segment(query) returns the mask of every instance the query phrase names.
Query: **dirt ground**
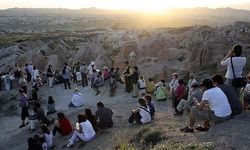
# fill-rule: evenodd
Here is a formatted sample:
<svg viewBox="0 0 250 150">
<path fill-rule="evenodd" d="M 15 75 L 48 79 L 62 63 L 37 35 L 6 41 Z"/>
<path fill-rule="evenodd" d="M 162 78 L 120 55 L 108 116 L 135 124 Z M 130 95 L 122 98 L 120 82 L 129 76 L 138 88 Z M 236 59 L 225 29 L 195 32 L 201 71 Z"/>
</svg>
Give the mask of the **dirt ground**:
<svg viewBox="0 0 250 150">
<path fill-rule="evenodd" d="M 108 91 L 108 87 L 104 89 L 107 91 L 99 95 L 97 97 L 90 87 L 82 88 L 83 87 L 78 87 L 80 91 L 84 96 L 84 106 L 80 108 L 73 108 L 69 109 L 67 105 L 73 95 L 73 90 L 76 86 L 76 85 L 70 90 L 64 90 L 62 83 L 51 88 L 45 86 L 39 89 L 39 95 L 42 99 L 42 106 L 46 109 L 47 96 L 53 96 L 55 101 L 57 112 L 62 111 L 68 116 L 73 123 L 75 123 L 77 114 L 83 112 L 85 108 L 91 108 L 93 114 L 96 110 L 96 103 L 101 100 L 105 105 L 107 107 L 112 109 L 114 114 L 113 116 L 114 126 L 110 129 L 102 130 L 97 133 L 96 139 L 88 143 L 77 142 L 72 149 L 101 150 L 107 150 L 116 149 L 118 145 L 129 143 L 132 137 L 138 132 L 144 128 L 148 128 L 160 131 L 163 136 L 164 134 L 165 140 L 161 142 L 169 145 L 176 143 L 187 143 L 196 142 L 200 143 L 209 142 L 212 144 L 212 149 L 224 149 L 226 150 L 231 149 L 235 150 L 237 149 L 241 150 L 244 149 L 248 150 L 250 147 L 250 115 L 248 111 L 226 122 L 218 124 L 213 124 L 211 128 L 207 133 L 203 133 L 196 131 L 193 133 L 183 133 L 179 131 L 179 128 L 184 127 L 187 123 L 188 117 L 186 113 L 182 116 L 174 117 L 170 100 L 164 101 L 154 101 L 156 108 L 156 115 L 154 121 L 150 124 L 141 126 L 137 125 L 127 126 L 127 119 L 130 115 L 131 109 L 135 108 L 137 104 L 137 99 L 132 98 L 132 94 L 124 94 L 124 87 L 120 84 L 114 97 L 110 97 Z M 36 133 L 29 133 L 28 126 L 20 129 L 17 127 L 21 124 L 20 113 L 16 115 L 8 116 L 4 116 L 0 118 L 0 150 L 27 150 L 27 139 Z M 64 137 L 58 134 L 53 138 L 54 146 L 54 150 L 68 149 L 66 145 L 71 135 Z M 54 119 L 56 114 L 48 117 Z M 54 125 L 50 125 L 50 129 L 53 129 Z"/>
</svg>

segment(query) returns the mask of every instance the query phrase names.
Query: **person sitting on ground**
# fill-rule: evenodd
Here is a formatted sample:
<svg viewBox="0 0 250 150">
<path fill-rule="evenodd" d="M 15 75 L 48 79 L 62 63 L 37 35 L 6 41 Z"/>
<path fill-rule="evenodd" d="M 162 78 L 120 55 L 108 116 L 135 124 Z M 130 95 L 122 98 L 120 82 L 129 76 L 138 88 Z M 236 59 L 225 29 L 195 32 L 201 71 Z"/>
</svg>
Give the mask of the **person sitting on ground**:
<svg viewBox="0 0 250 150">
<path fill-rule="evenodd" d="M 68 142 L 67 147 L 69 147 L 73 146 L 77 139 L 81 140 L 85 142 L 87 142 L 92 141 L 95 137 L 96 133 L 93 128 L 89 120 L 87 120 L 86 116 L 82 114 L 80 114 L 76 117 L 78 117 L 78 120 L 76 124 L 75 130 L 69 141 L 69 144 Z"/>
<path fill-rule="evenodd" d="M 115 90 L 117 86 L 117 82 L 116 84 L 117 80 L 116 82 L 114 75 L 111 75 L 110 82 L 110 96 L 114 96 Z"/>
<path fill-rule="evenodd" d="M 177 110 L 180 112 L 184 112 L 182 111 L 187 110 L 189 113 L 191 109 L 195 104 L 196 99 L 199 103 L 201 101 L 203 92 L 201 90 L 199 87 L 199 86 L 198 82 L 193 82 L 191 86 L 190 93 L 190 94 L 187 100 L 183 99 L 180 102 L 177 107 Z"/>
<path fill-rule="evenodd" d="M 32 132 L 35 130 L 36 126 L 36 120 L 37 120 L 39 124 L 46 124 L 48 127 L 51 123 L 51 122 L 45 115 L 44 110 L 45 109 L 41 108 L 40 103 L 36 103 L 35 106 L 34 111 L 35 115 L 34 113 L 33 115 L 29 117 L 29 127 L 31 128 L 29 128 L 31 131 Z"/>
<path fill-rule="evenodd" d="M 174 103 L 175 113 L 174 115 L 181 115 L 183 112 L 178 111 L 177 107 L 180 102 L 184 97 L 185 91 L 185 87 L 183 79 L 180 79 L 179 78 L 177 87 L 175 91 L 175 96 L 176 98 Z"/>
<path fill-rule="evenodd" d="M 57 131 L 63 136 L 69 135 L 72 131 L 72 127 L 70 122 L 67 117 L 66 118 L 64 114 L 60 112 L 60 113 L 57 114 L 57 119 L 59 119 L 55 121 L 56 124 L 53 130 L 53 136 L 56 136 L 56 133 Z"/>
<path fill-rule="evenodd" d="M 103 72 L 99 71 L 97 76 L 94 82 L 94 87 L 96 91 L 96 95 L 95 93 L 96 97 L 100 92 L 100 88 L 104 86 L 104 78 L 102 77 L 102 73 Z"/>
<path fill-rule="evenodd" d="M 213 80 L 215 86 L 219 87 L 225 94 L 226 95 L 232 111 L 231 116 L 238 115 L 236 114 L 241 114 L 242 110 L 242 105 L 239 99 L 239 98 L 236 93 L 232 87 L 226 84 L 224 84 L 224 81 L 222 76 L 217 74 L 212 77 L 212 81 Z"/>
<path fill-rule="evenodd" d="M 144 96 L 144 98 L 146 101 L 146 103 L 150 110 L 151 119 L 153 120 L 154 118 L 156 108 L 155 107 L 154 102 L 153 104 L 151 95 L 148 94 Z"/>
<path fill-rule="evenodd" d="M 75 88 L 74 93 L 75 93 L 72 98 L 70 103 L 68 105 L 69 109 L 71 107 L 78 107 L 83 106 L 84 103 L 83 96 L 82 94 L 78 92 L 78 88 Z"/>
<path fill-rule="evenodd" d="M 133 110 L 132 109 L 132 113 L 128 120 L 128 125 L 129 125 L 133 124 L 134 120 L 137 124 L 143 125 L 141 124 L 146 124 L 151 122 L 151 119 L 150 108 L 148 107 L 144 98 L 139 98 L 138 102 L 139 106 L 140 107 Z"/>
<path fill-rule="evenodd" d="M 91 109 L 85 109 L 85 115 L 87 119 L 88 120 L 89 120 L 92 125 L 94 130 L 97 131 L 97 121 L 96 117 L 92 114 Z"/>
<path fill-rule="evenodd" d="M 28 106 L 28 101 L 27 101 L 28 99 L 26 95 L 22 89 L 20 89 L 19 92 L 20 96 L 19 101 L 20 101 L 19 106 L 20 107 L 22 108 L 21 115 L 22 124 L 18 127 L 21 128 L 25 126 L 25 118 L 28 117 L 29 117 Z"/>
<path fill-rule="evenodd" d="M 55 107 L 55 103 L 52 96 L 49 96 L 48 98 L 47 111 L 47 115 L 52 114 L 56 112 Z"/>
<path fill-rule="evenodd" d="M 113 122 L 112 117 L 113 113 L 111 109 L 110 108 L 106 108 L 102 102 L 98 102 L 97 105 L 97 110 L 95 116 L 98 121 L 97 123 L 97 127 L 101 129 L 111 128 L 113 126 Z"/>
<path fill-rule="evenodd" d="M 192 87 L 193 83 L 197 83 L 197 80 L 195 78 L 195 74 L 194 73 L 190 73 L 189 75 L 189 79 L 187 88 L 188 96 L 192 93 L 189 93 L 192 91 Z"/>
<path fill-rule="evenodd" d="M 139 76 L 138 85 L 140 95 L 141 95 L 146 93 L 146 89 L 145 91 L 146 87 L 146 83 L 144 79 L 144 76 L 142 75 Z"/>
<path fill-rule="evenodd" d="M 211 79 L 204 79 L 201 85 L 201 86 L 204 91 L 203 95 L 202 100 L 200 103 L 196 102 L 196 106 L 193 106 L 190 113 L 189 118 L 189 126 L 181 129 L 179 129 L 183 132 L 194 132 L 194 126 L 195 123 L 198 118 L 204 120 L 203 126 L 199 125 L 195 129 L 201 131 L 208 131 L 210 126 L 208 121 L 212 120 L 216 122 L 222 122 L 227 120 L 230 119 L 231 111 L 230 105 L 226 96 L 223 91 L 219 88 L 218 87 L 214 87 L 213 82 Z"/>
<path fill-rule="evenodd" d="M 39 141 L 37 141 L 32 137 L 31 136 L 28 140 L 28 150 L 43 150 L 42 146 L 43 145 L 37 142 Z"/>
<path fill-rule="evenodd" d="M 37 90 L 34 88 L 32 88 L 31 95 L 29 97 L 28 102 L 34 101 L 37 102 L 38 101 L 38 97 Z"/>
<path fill-rule="evenodd" d="M 46 124 L 42 124 L 40 127 L 42 132 L 42 136 L 46 137 L 45 138 L 45 140 L 47 147 L 47 149 L 50 150 L 52 146 L 53 142 L 53 136 L 51 130 L 50 132 Z"/>
<path fill-rule="evenodd" d="M 248 106 L 250 102 L 250 73 L 248 73 L 247 80 L 247 84 L 245 88 L 243 90 L 243 96 L 244 100 L 243 98 L 243 104 L 244 110 L 250 109 L 248 107 Z"/>
<path fill-rule="evenodd" d="M 164 87 L 162 82 L 159 82 L 156 86 L 155 96 L 157 101 L 162 101 L 167 100 L 167 95 L 166 88 Z"/>
<path fill-rule="evenodd" d="M 155 89 L 155 85 L 152 78 L 149 78 L 147 83 L 146 84 L 146 93 L 151 94 L 153 94 Z"/>
</svg>

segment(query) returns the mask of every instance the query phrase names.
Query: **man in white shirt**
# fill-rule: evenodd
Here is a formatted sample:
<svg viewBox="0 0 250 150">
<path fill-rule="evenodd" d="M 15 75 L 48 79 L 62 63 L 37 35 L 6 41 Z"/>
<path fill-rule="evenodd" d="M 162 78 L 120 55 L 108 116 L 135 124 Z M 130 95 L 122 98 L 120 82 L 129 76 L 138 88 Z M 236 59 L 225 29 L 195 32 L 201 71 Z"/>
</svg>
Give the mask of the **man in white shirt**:
<svg viewBox="0 0 250 150">
<path fill-rule="evenodd" d="M 69 109 L 71 107 L 78 107 L 83 105 L 83 96 L 80 92 L 79 94 L 77 87 L 74 91 L 75 93 L 72 98 L 70 103 L 68 105 Z"/>
<path fill-rule="evenodd" d="M 246 63 L 246 57 L 241 57 L 242 49 L 242 47 L 238 44 L 234 46 L 232 50 L 231 49 L 222 61 L 221 61 L 220 65 L 223 66 L 227 66 L 227 71 L 225 77 L 227 78 L 226 83 L 227 84 L 233 87 L 237 95 L 239 96 L 241 88 L 234 87 L 232 84 L 232 82 L 234 78 L 238 78 L 242 77 L 242 71 Z M 232 64 L 233 63 L 234 72 L 233 73 Z"/>
<path fill-rule="evenodd" d="M 172 107 L 174 107 L 175 97 L 175 92 L 178 85 L 178 74 L 177 73 L 173 73 L 171 82 L 169 84 L 171 96 L 172 102 Z"/>
<path fill-rule="evenodd" d="M 223 91 L 219 88 L 214 86 L 212 80 L 210 79 L 204 79 L 201 86 L 204 91 L 203 98 L 202 96 L 202 100 L 200 103 L 196 102 L 196 106 L 193 106 L 190 113 L 189 118 L 189 126 L 181 129 L 179 129 L 183 132 L 194 132 L 194 126 L 195 123 L 198 118 L 204 120 L 203 126 L 199 125 L 195 129 L 201 131 L 208 131 L 210 126 L 208 121 L 212 120 L 216 122 L 221 122 L 225 121 L 229 119 L 232 112 L 231 109 L 230 105 L 226 96 Z"/>
</svg>

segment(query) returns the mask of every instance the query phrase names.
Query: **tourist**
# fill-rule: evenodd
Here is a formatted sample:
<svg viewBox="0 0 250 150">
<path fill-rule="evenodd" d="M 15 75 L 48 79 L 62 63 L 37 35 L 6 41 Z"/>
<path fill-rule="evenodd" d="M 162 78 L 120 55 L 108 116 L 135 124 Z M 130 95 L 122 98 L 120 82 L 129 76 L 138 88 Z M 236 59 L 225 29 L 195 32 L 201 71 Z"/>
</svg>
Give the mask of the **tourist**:
<svg viewBox="0 0 250 150">
<path fill-rule="evenodd" d="M 195 123 L 197 119 L 201 119 L 205 121 L 204 122 L 203 125 L 198 125 L 195 129 L 201 131 L 208 131 L 210 126 L 209 121 L 212 120 L 215 122 L 221 122 L 225 121 L 229 119 L 231 114 L 231 110 L 230 105 L 226 96 L 223 91 L 219 88 L 218 87 L 214 87 L 213 82 L 211 79 L 204 79 L 201 85 L 204 92 L 201 103 L 196 102 L 196 106 L 193 106 L 190 113 L 189 118 L 189 126 L 181 129 L 179 129 L 183 132 L 194 132 L 194 126 Z M 207 108 L 211 107 L 210 108 L 210 109 Z"/>
<path fill-rule="evenodd" d="M 139 97 L 138 96 L 138 84 L 139 76 L 140 74 L 137 66 L 134 66 L 134 70 L 132 75 L 132 79 L 130 80 L 132 80 L 133 88 L 133 98 Z"/>
<path fill-rule="evenodd" d="M 64 114 L 60 112 L 60 113 L 57 114 L 57 120 L 55 122 L 56 125 L 55 126 L 53 129 L 53 136 L 56 136 L 56 132 L 58 132 L 63 136 L 69 135 L 72 131 L 72 127 L 70 122 L 68 118 L 67 117 L 66 118 Z"/>
<path fill-rule="evenodd" d="M 47 116 L 50 114 L 52 114 L 56 112 L 55 107 L 55 103 L 52 96 L 50 96 L 48 97 L 47 110 Z"/>
<path fill-rule="evenodd" d="M 42 146 L 42 144 L 38 143 L 39 142 L 32 137 L 31 136 L 28 140 L 28 150 L 44 150 Z"/>
<path fill-rule="evenodd" d="M 75 130 L 69 141 L 69 144 L 68 142 L 67 147 L 69 147 L 73 146 L 77 139 L 86 142 L 92 141 L 95 137 L 96 132 L 94 130 L 90 122 L 91 121 L 88 121 L 85 115 L 81 114 L 80 114 L 77 116 L 78 120 L 76 124 Z"/>
<path fill-rule="evenodd" d="M 132 80 L 133 70 L 132 70 L 130 65 L 128 61 L 126 61 L 125 64 L 126 67 L 124 73 L 123 71 L 124 78 L 125 76 L 125 81 L 126 91 L 124 92 L 130 93 L 133 89 L 133 85 Z"/>
<path fill-rule="evenodd" d="M 20 89 L 19 92 L 20 96 L 19 100 L 20 102 L 19 107 L 20 107 L 22 108 L 21 115 L 22 124 L 18 127 L 21 128 L 25 126 L 25 118 L 28 117 L 29 117 L 28 107 L 28 103 L 27 101 L 28 99 L 26 95 L 22 89 Z"/>
<path fill-rule="evenodd" d="M 65 65 L 62 71 L 62 74 L 64 82 L 65 89 L 67 89 L 67 84 L 68 86 L 68 88 L 71 89 L 70 84 L 70 80 L 69 82 L 70 76 L 70 70 L 71 70 L 68 66 L 66 62 Z"/>
<path fill-rule="evenodd" d="M 110 128 L 113 126 L 113 122 L 112 117 L 113 113 L 111 109 L 105 107 L 103 103 L 102 102 L 98 102 L 97 105 L 97 110 L 95 116 L 98 121 L 97 123 L 97 127 L 101 129 Z"/>
<path fill-rule="evenodd" d="M 27 87 L 28 85 L 26 80 L 22 74 L 19 80 L 19 84 L 21 88 L 21 90 L 22 88 L 24 92 L 27 96 Z"/>
<path fill-rule="evenodd" d="M 191 87 L 193 83 L 197 83 L 197 80 L 195 78 L 195 74 L 194 73 L 190 73 L 189 75 L 188 88 L 187 86 L 188 97 L 190 94 L 190 90 L 191 92 L 192 87 Z"/>
<path fill-rule="evenodd" d="M 104 79 L 102 75 L 102 73 L 100 70 L 97 75 L 93 84 L 94 87 L 96 91 L 96 95 L 95 93 L 96 97 L 100 92 L 100 88 L 104 86 Z"/>
<path fill-rule="evenodd" d="M 17 64 L 15 64 L 14 73 L 15 83 L 18 88 L 19 86 L 19 79 L 21 78 L 22 72 L 20 68 L 19 68 Z"/>
<path fill-rule="evenodd" d="M 146 93 L 151 94 L 153 94 L 155 89 L 155 83 L 154 83 L 152 78 L 149 78 L 147 83 L 146 84 Z"/>
<path fill-rule="evenodd" d="M 144 98 L 139 98 L 138 102 L 139 106 L 139 107 L 133 110 L 132 109 L 132 113 L 128 120 L 128 125 L 134 124 L 133 123 L 134 121 L 139 124 L 141 125 L 142 124 L 146 124 L 151 122 L 151 119 L 150 108 L 148 107 Z"/>
<path fill-rule="evenodd" d="M 250 102 L 250 72 L 247 77 L 247 84 L 243 91 L 243 98 L 244 98 L 243 102 L 244 110 L 247 110 L 248 108 L 248 106 Z"/>
<path fill-rule="evenodd" d="M 30 82 L 31 80 L 31 73 L 29 67 L 29 65 L 27 64 L 25 64 L 25 70 L 27 78 L 27 81 Z"/>
<path fill-rule="evenodd" d="M 31 93 L 29 97 L 28 102 L 31 102 L 38 101 L 38 97 L 37 90 L 34 88 L 32 88 Z"/>
<path fill-rule="evenodd" d="M 169 84 L 171 97 L 172 103 L 172 107 L 176 106 L 174 105 L 175 101 L 176 98 L 175 93 L 178 83 L 178 74 L 177 73 L 173 73 L 171 82 Z"/>
<path fill-rule="evenodd" d="M 158 82 L 160 83 L 156 84 L 156 88 L 155 95 L 156 100 L 161 101 L 167 100 L 167 95 L 166 88 L 164 87 L 162 82 Z"/>
<path fill-rule="evenodd" d="M 88 67 L 85 62 L 83 62 L 81 68 L 80 66 L 80 70 L 82 78 L 82 85 L 83 87 L 88 86 L 88 75 L 89 71 Z"/>
<path fill-rule="evenodd" d="M 32 76 L 32 80 L 35 80 L 35 82 L 38 76 L 39 78 L 39 71 L 35 65 L 33 68 Z"/>
<path fill-rule="evenodd" d="M 151 119 L 153 120 L 154 119 L 155 111 L 156 109 L 154 104 L 152 100 L 152 96 L 148 94 L 144 96 L 144 98 L 148 107 L 149 107 L 150 111 Z"/>
<path fill-rule="evenodd" d="M 90 80 L 91 79 L 93 75 L 94 71 L 95 70 L 96 70 L 95 62 L 93 60 L 89 66 L 88 65 L 89 75 Z"/>
<path fill-rule="evenodd" d="M 198 82 L 192 82 L 191 89 L 189 89 L 190 93 L 190 95 L 189 95 L 187 100 L 183 99 L 180 102 L 177 107 L 177 110 L 180 112 L 184 112 L 182 111 L 187 110 L 189 113 L 191 109 L 195 104 L 195 101 L 201 102 L 202 96 L 203 93 L 199 87 L 199 86 Z"/>
<path fill-rule="evenodd" d="M 76 73 L 76 77 L 77 85 L 80 86 L 78 85 L 82 84 L 82 76 L 80 71 L 77 71 Z"/>
<path fill-rule="evenodd" d="M 4 78 L 5 90 L 10 90 L 11 86 L 11 79 L 8 71 L 4 76 Z"/>
<path fill-rule="evenodd" d="M 242 72 L 244 65 L 245 67 L 246 61 L 246 57 L 242 57 L 241 55 L 242 51 L 242 47 L 238 44 L 233 46 L 232 50 L 229 50 L 228 54 L 224 57 L 220 64 L 220 65 L 225 66 L 227 66 L 227 71 L 225 76 L 226 78 L 226 84 L 227 84 L 233 87 L 238 97 L 239 97 L 241 88 L 235 87 L 232 83 L 232 81 L 236 78 L 241 78 L 242 76 Z"/>
<path fill-rule="evenodd" d="M 47 149 L 50 150 L 52 146 L 53 142 L 53 136 L 51 130 L 50 132 L 46 124 L 42 124 L 40 127 L 43 135 L 45 137 L 45 141 L 47 146 Z"/>
<path fill-rule="evenodd" d="M 118 67 L 117 67 L 114 72 L 115 77 L 116 81 L 121 82 L 119 83 L 123 84 L 123 82 L 121 78 L 120 68 Z"/>
<path fill-rule="evenodd" d="M 78 107 L 83 106 L 84 102 L 84 101 L 82 93 L 79 92 L 78 88 L 75 88 L 73 97 L 72 98 L 69 104 L 68 105 L 69 109 L 71 107 Z"/>
<path fill-rule="evenodd" d="M 138 85 L 140 95 L 145 95 L 146 93 L 146 89 L 145 91 L 146 87 L 146 82 L 143 75 L 141 75 L 139 76 Z"/>
<path fill-rule="evenodd" d="M 41 108 L 40 103 L 36 103 L 34 109 L 34 113 L 33 115 L 29 117 L 29 125 L 30 129 L 29 127 L 30 132 L 33 132 L 35 130 L 36 126 L 36 125 L 37 120 L 39 124 L 46 124 L 48 127 L 51 123 L 51 122 L 45 115 L 44 110 L 45 109 Z"/>
<path fill-rule="evenodd" d="M 53 86 L 53 81 L 54 83 L 53 79 L 54 81 L 54 76 L 55 72 L 51 64 L 48 66 L 47 72 L 47 76 L 49 81 L 49 87 L 52 88 Z"/>
<path fill-rule="evenodd" d="M 117 82 L 114 75 L 111 75 L 110 82 L 110 96 L 114 96 L 116 87 L 117 87 L 117 83 L 115 82 Z"/>
<path fill-rule="evenodd" d="M 87 119 L 88 120 L 89 120 L 92 125 L 93 128 L 96 132 L 97 130 L 97 121 L 96 117 L 92 114 L 91 109 L 85 109 L 85 115 Z"/>
<path fill-rule="evenodd" d="M 222 76 L 217 74 L 212 77 L 212 81 L 213 80 L 215 86 L 219 87 L 225 94 L 226 95 L 232 111 L 231 116 L 233 116 L 241 113 L 242 111 L 242 106 L 238 96 L 236 94 L 233 88 L 230 86 L 226 84 L 224 84 L 224 80 Z"/>
<path fill-rule="evenodd" d="M 177 107 L 180 102 L 184 97 L 185 91 L 185 87 L 183 79 L 180 79 L 179 78 L 178 83 L 175 93 L 175 98 L 176 96 L 174 104 L 175 111 L 175 114 L 173 115 L 180 115 L 183 113 L 179 111 L 178 111 Z"/>
<path fill-rule="evenodd" d="M 104 80 L 105 81 L 109 79 L 110 77 L 110 73 L 107 66 L 104 66 L 103 68 L 103 72 L 102 72 Z"/>
<path fill-rule="evenodd" d="M 95 70 L 93 70 L 90 80 L 91 82 L 91 88 L 94 88 L 94 83 L 97 77 L 97 71 Z"/>
</svg>

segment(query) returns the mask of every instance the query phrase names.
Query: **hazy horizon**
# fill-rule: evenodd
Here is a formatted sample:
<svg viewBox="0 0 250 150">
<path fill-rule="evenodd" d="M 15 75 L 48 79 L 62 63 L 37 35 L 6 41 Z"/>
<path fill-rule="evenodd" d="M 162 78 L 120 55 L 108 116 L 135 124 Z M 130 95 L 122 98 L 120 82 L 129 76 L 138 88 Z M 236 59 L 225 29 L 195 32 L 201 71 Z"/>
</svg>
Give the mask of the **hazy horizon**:
<svg viewBox="0 0 250 150">
<path fill-rule="evenodd" d="M 116 10 L 135 10 L 149 12 L 163 12 L 169 9 L 174 8 L 193 8 L 200 7 L 217 8 L 221 8 L 230 7 L 238 9 L 249 9 L 250 11 L 250 1 L 242 0 L 222 0 L 218 1 L 214 0 L 202 0 L 204 1 L 196 0 L 177 0 L 173 1 L 169 0 L 70 0 L 45 0 L 41 1 L 33 0 L 0 0 L 0 10 L 11 8 L 58 8 L 75 9 L 90 8 L 94 7 L 99 9 Z M 248 6 L 243 4 L 249 4 Z"/>
</svg>

